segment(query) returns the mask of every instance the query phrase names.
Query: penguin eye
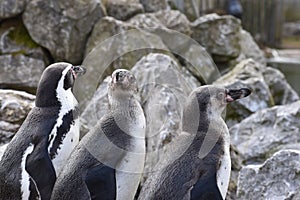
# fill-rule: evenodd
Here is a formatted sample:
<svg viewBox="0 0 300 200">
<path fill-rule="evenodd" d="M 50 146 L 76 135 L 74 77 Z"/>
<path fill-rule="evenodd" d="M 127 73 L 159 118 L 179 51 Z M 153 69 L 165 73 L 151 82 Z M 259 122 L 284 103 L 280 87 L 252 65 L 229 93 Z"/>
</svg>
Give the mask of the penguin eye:
<svg viewBox="0 0 300 200">
<path fill-rule="evenodd" d="M 221 100 L 224 99 L 224 93 L 218 93 L 217 95 L 217 99 Z"/>
</svg>

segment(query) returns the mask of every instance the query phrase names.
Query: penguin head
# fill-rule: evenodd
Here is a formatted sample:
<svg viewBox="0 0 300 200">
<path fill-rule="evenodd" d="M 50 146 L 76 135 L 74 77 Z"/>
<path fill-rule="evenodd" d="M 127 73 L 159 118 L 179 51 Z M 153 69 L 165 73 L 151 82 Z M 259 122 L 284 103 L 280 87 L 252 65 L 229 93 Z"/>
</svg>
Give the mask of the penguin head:
<svg viewBox="0 0 300 200">
<path fill-rule="evenodd" d="M 125 69 L 118 69 L 114 71 L 111 76 L 111 81 L 109 84 L 109 96 L 115 98 L 126 98 L 134 96 L 137 92 L 137 86 L 136 79 L 133 74 L 129 71 Z"/>
<path fill-rule="evenodd" d="M 86 71 L 84 67 L 80 66 L 73 66 L 73 64 L 62 62 L 52 64 L 45 69 L 39 82 L 36 95 L 36 106 L 40 107 L 61 106 L 60 99 L 64 95 L 63 93 L 67 92 L 72 90 L 74 84 L 77 77 L 83 75 Z"/>
</svg>

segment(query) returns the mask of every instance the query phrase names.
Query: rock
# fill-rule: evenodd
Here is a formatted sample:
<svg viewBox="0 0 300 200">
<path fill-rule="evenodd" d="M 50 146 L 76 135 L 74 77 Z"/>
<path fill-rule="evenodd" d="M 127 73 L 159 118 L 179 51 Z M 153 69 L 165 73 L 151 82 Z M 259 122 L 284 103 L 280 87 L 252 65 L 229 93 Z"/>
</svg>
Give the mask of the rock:
<svg viewBox="0 0 300 200">
<path fill-rule="evenodd" d="M 250 116 L 234 126 L 230 128 L 231 139 L 231 143 L 237 150 L 243 159 L 243 163 L 255 163 L 262 162 L 275 152 L 281 149 L 292 148 L 296 148 L 300 150 L 299 142 L 300 140 L 299 132 L 300 128 L 300 100 L 291 104 L 279 106 L 274 106 L 274 107 L 261 110 Z"/>
<path fill-rule="evenodd" d="M 0 71 L 1 69 L 0 78 L 0 88 L 9 88 L 20 89 L 34 93 L 37 87 L 40 78 L 45 67 L 45 65 L 43 61 L 25 56 L 21 54 L 13 55 L 10 54 L 6 55 L 0 55 Z"/>
<path fill-rule="evenodd" d="M 300 187 L 300 177 L 299 173 L 300 169 L 300 150 L 283 150 L 276 153 L 270 158 L 265 161 L 262 165 L 252 165 L 244 167 L 240 172 L 239 177 L 237 194 L 239 199 L 256 199 L 260 200 L 269 199 L 294 199 L 293 197 L 299 193 Z"/>
<path fill-rule="evenodd" d="M 87 49 L 92 51 L 86 52 L 87 54 L 83 64 L 88 68 L 87 72 L 75 91 L 77 94 L 77 98 L 81 105 L 81 108 L 84 108 L 86 104 L 91 98 L 97 87 L 105 77 L 110 75 L 115 69 L 122 68 L 131 69 L 138 60 L 145 55 L 151 52 L 164 52 L 168 53 L 168 48 L 163 43 L 161 39 L 157 36 L 139 29 L 131 29 L 130 31 L 126 31 L 133 26 L 129 24 L 110 17 L 105 17 L 95 24 L 91 37 L 89 39 Z"/>
<path fill-rule="evenodd" d="M 207 49 L 207 51 L 214 56 L 215 61 L 227 61 L 231 59 L 235 58 L 239 55 L 241 51 L 240 42 L 240 35 L 241 25 L 240 21 L 232 16 L 228 15 L 224 16 L 220 16 L 216 14 L 210 14 L 199 18 L 190 24 L 193 32 L 192 37 L 194 39 Z"/>
<path fill-rule="evenodd" d="M 23 21 L 33 40 L 42 46 L 48 49 L 55 60 L 60 61 L 64 60 L 76 64 L 81 63 L 82 60 L 87 39 L 94 25 L 99 18 L 105 15 L 105 11 L 102 7 L 102 5 L 99 0 L 75 1 L 56 0 L 52 1 L 34 0 L 29 2 L 23 14 Z"/>
<path fill-rule="evenodd" d="M 274 105 L 273 99 L 267 83 L 265 81 L 263 76 L 263 72 L 265 69 L 265 67 L 251 59 L 248 59 L 241 62 L 231 71 L 218 79 L 213 83 L 216 85 L 222 85 L 229 88 L 237 88 L 246 87 L 252 89 L 252 94 L 247 97 L 247 98 L 228 104 L 226 111 L 226 124 L 230 127 L 238 123 L 243 119 L 247 117 L 251 114 L 259 110 L 270 107 Z"/>
<path fill-rule="evenodd" d="M 240 62 L 245 59 L 251 58 L 257 62 L 263 65 L 266 65 L 266 60 L 263 52 L 256 43 L 250 33 L 242 29 L 240 31 L 239 42 L 241 49 L 241 51 L 238 57 L 237 58 L 230 61 L 230 66 L 234 66 L 239 62 Z"/>
<path fill-rule="evenodd" d="M 290 86 L 282 72 L 278 70 L 271 67 L 267 67 L 263 72 L 263 75 L 265 80 L 268 85 L 274 101 L 275 105 L 282 105 L 291 103 L 296 101 L 299 100 L 299 96 L 295 90 Z"/>
<path fill-rule="evenodd" d="M 172 10 L 163 10 L 165 11 L 161 11 L 154 13 L 148 13 L 138 14 L 126 22 L 128 22 L 133 25 L 140 28 L 150 29 L 149 31 L 153 32 L 153 31 L 157 32 L 160 29 L 166 29 L 166 28 L 180 32 L 188 36 L 190 36 L 192 33 L 189 20 L 183 14 L 178 11 Z"/>
<path fill-rule="evenodd" d="M 2 21 L 0 31 L 0 50 L 1 54 L 11 54 L 15 55 L 18 54 L 22 54 L 28 57 L 41 60 L 46 64 L 43 65 L 46 65 L 50 63 L 48 57 L 41 47 L 32 40 L 29 35 L 20 17 L 15 18 Z"/>
<path fill-rule="evenodd" d="M 201 16 L 200 15 L 198 8 L 200 8 L 200 5 L 201 1 L 191 0 L 187 1 L 177 0 L 169 0 L 169 4 L 170 4 L 172 8 L 180 11 L 185 14 L 188 18 L 189 20 L 193 21 Z"/>
<path fill-rule="evenodd" d="M 27 0 L 1 0 L 0 3 L 0 19 L 11 18 L 16 16 L 22 13 L 25 8 Z"/>
<path fill-rule="evenodd" d="M 145 12 L 144 11 L 143 5 L 139 3 L 139 0 L 110 0 L 106 2 L 107 15 L 114 17 L 115 19 L 122 20 L 126 20 L 130 18 L 139 13 Z"/>
<path fill-rule="evenodd" d="M 141 59 L 132 69 L 132 71 L 136 77 L 141 95 L 141 100 L 145 114 L 147 125 L 146 129 L 147 145 L 146 151 L 147 151 L 145 168 L 145 172 L 150 172 L 164 151 L 166 145 L 170 144 L 173 140 L 180 132 L 182 111 L 186 98 L 192 90 L 200 85 L 195 79 L 183 75 L 181 68 L 177 61 L 171 57 L 163 54 L 159 54 L 151 53 Z"/>
<path fill-rule="evenodd" d="M 25 119 L 30 110 L 33 108 L 34 104 L 35 96 L 29 94 L 25 92 L 10 90 L 1 90 L 0 88 L 0 144 L 3 144 L 9 142 Z"/>
<path fill-rule="evenodd" d="M 145 12 L 156 12 L 160 10 L 165 10 L 169 8 L 168 4 L 168 0 L 150 0 L 152 1 L 146 0 L 140 0 L 140 3 L 143 5 Z"/>
</svg>

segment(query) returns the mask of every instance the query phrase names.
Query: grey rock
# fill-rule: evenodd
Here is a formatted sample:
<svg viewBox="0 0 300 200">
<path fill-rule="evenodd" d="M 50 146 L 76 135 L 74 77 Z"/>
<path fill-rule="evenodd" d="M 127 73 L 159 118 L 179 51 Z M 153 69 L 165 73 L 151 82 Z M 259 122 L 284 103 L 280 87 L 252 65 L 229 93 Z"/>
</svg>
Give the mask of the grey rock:
<svg viewBox="0 0 300 200">
<path fill-rule="evenodd" d="M 0 78 L 0 88 L 7 88 L 20 89 L 31 92 L 35 92 L 40 78 L 45 67 L 45 63 L 41 60 L 28 57 L 21 54 L 13 55 L 10 54 L 6 55 L 0 55 L 0 71 L 1 69 Z"/>
<path fill-rule="evenodd" d="M 193 0 L 188 0 L 184 1 L 180 0 L 169 0 L 169 3 L 173 9 L 179 10 L 187 16 L 189 20 L 193 21 L 198 18 L 200 17 L 199 8 L 200 8 L 200 4 L 204 2 L 203 1 Z"/>
<path fill-rule="evenodd" d="M 2 27 L 6 27 L 1 29 L 0 30 L 0 53 L 3 54 L 22 54 L 26 56 L 44 61 L 46 63 L 45 65 L 49 64 L 49 59 L 41 47 L 32 40 L 22 22 L 20 17 L 11 19 L 2 22 Z"/>
<path fill-rule="evenodd" d="M 205 47 L 208 52 L 214 56 L 215 61 L 226 61 L 238 57 L 241 51 L 240 43 L 240 36 L 241 24 L 238 19 L 228 15 L 224 16 L 220 16 L 216 14 L 210 14 L 199 18 L 193 22 L 191 24 L 193 32 L 192 37 L 201 44 L 201 45 Z"/>
<path fill-rule="evenodd" d="M 300 127 L 300 100 L 291 104 L 278 106 L 261 110 L 250 116 L 234 126 L 230 128 L 231 140 L 232 145 L 235 147 L 243 159 L 243 163 L 258 163 L 263 161 L 275 152 L 281 149 L 292 148 L 300 149 L 299 143 L 300 139 L 299 133 Z"/>
<path fill-rule="evenodd" d="M 150 28 L 150 31 L 157 31 L 160 29 L 166 29 L 166 28 L 180 32 L 188 36 L 190 36 L 192 32 L 190 25 L 190 23 L 186 16 L 179 12 L 180 11 L 170 10 L 162 10 L 164 11 L 160 11 L 153 13 L 147 13 L 139 14 L 128 20 L 128 22 L 137 27 L 142 28 Z"/>
<path fill-rule="evenodd" d="M 80 103 L 82 108 L 84 108 L 86 104 L 91 98 L 97 87 L 105 77 L 110 75 L 114 70 L 120 68 L 131 69 L 138 60 L 145 55 L 151 52 L 168 52 L 168 48 L 163 43 L 160 37 L 139 29 L 131 29 L 132 25 L 115 19 L 110 17 L 103 17 L 95 26 L 91 36 L 89 39 L 87 48 L 91 52 L 86 52 L 86 56 L 83 65 L 87 66 L 87 72 L 79 84 L 77 84 L 77 98 Z"/>
<path fill-rule="evenodd" d="M 294 199 L 300 189 L 300 177 L 299 173 L 300 169 L 300 150 L 283 150 L 276 153 L 270 158 L 265 161 L 262 165 L 253 165 L 244 167 L 240 172 L 239 177 L 237 194 L 239 199 L 255 199 L 260 200 L 271 199 L 273 200 Z"/>
<path fill-rule="evenodd" d="M 35 96 L 27 93 L 25 92 L 10 90 L 6 90 L 0 89 L 0 144 L 3 144 L 9 142 L 25 119 L 30 110 L 33 108 L 34 104 Z"/>
<path fill-rule="evenodd" d="M 18 15 L 22 13 L 25 8 L 27 0 L 1 0 L 0 3 L 0 19 L 10 18 Z"/>
<path fill-rule="evenodd" d="M 290 86 L 282 72 L 276 69 L 271 67 L 267 67 L 263 72 L 263 75 L 265 80 L 269 87 L 271 93 L 273 97 L 274 103 L 276 105 L 282 105 L 291 103 L 296 101 L 299 100 L 299 96 L 295 90 Z"/>
<path fill-rule="evenodd" d="M 228 104 L 226 111 L 226 124 L 230 127 L 238 123 L 243 119 L 247 117 L 251 114 L 259 110 L 270 107 L 274 105 L 273 99 L 268 85 L 264 79 L 263 72 L 266 67 L 258 63 L 251 59 L 247 59 L 239 63 L 233 70 L 216 80 L 214 84 L 218 85 L 222 85 L 228 88 L 237 88 L 246 87 L 252 89 L 252 94 L 247 97 L 247 98 Z"/>
<path fill-rule="evenodd" d="M 140 88 L 141 100 L 147 122 L 146 133 L 147 140 L 145 172 L 150 172 L 161 156 L 164 152 L 166 146 L 172 142 L 175 137 L 179 135 L 181 126 L 181 121 L 182 111 L 186 98 L 192 90 L 201 85 L 196 80 L 190 77 L 184 76 L 179 63 L 171 57 L 163 54 L 159 54 L 151 53 L 140 60 L 132 69 L 132 71 L 136 77 Z"/>
<path fill-rule="evenodd" d="M 48 49 L 56 61 L 65 60 L 75 64 L 82 62 L 85 47 L 87 39 L 94 25 L 99 18 L 105 15 L 105 11 L 102 5 L 98 0 L 76 1 L 53 0 L 53 1 L 34 0 L 29 2 L 23 14 L 23 21 L 33 40 L 42 46 Z"/>
<path fill-rule="evenodd" d="M 241 51 L 238 57 L 237 58 L 230 61 L 230 65 L 233 66 L 239 62 L 240 62 L 245 59 L 251 58 L 257 62 L 263 65 L 266 65 L 266 60 L 263 52 L 256 43 L 250 33 L 242 29 L 240 31 L 239 42 L 241 49 Z"/>
<path fill-rule="evenodd" d="M 145 12 L 142 4 L 140 4 L 139 0 L 110 0 L 106 2 L 106 6 L 107 14 L 110 16 L 114 17 L 115 19 L 122 20 L 126 20 L 130 18 L 139 13 Z"/>
<path fill-rule="evenodd" d="M 145 12 L 156 12 L 160 10 L 164 10 L 169 8 L 168 4 L 168 0 L 150 0 L 152 1 L 146 0 L 140 0 L 140 3 L 143 5 Z"/>
</svg>

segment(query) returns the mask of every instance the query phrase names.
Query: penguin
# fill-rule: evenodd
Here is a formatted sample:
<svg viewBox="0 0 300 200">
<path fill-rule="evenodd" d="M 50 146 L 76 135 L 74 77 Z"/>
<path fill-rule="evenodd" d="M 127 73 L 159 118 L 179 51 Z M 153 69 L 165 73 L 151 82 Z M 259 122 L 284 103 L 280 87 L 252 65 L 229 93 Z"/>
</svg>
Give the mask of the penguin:
<svg viewBox="0 0 300 200">
<path fill-rule="evenodd" d="M 227 193 L 231 169 L 230 150 L 230 140 L 228 128 L 225 123 L 221 115 L 225 108 L 227 103 L 246 97 L 251 93 L 250 89 L 245 88 L 237 89 L 226 89 L 222 87 L 207 85 L 195 89 L 188 97 L 183 111 L 182 122 L 182 132 L 175 142 L 169 146 L 167 152 L 157 164 L 152 172 L 149 172 L 148 177 L 143 185 L 139 194 L 138 200 L 154 200 L 158 199 L 163 200 L 175 199 L 186 200 L 224 200 Z"/>
<path fill-rule="evenodd" d="M 113 72 L 108 87 L 108 96 L 109 106 L 108 111 L 98 122 L 82 139 L 72 153 L 67 163 L 58 177 L 54 187 L 51 200 L 84 200 L 88 199 L 105 200 L 133 200 L 139 185 L 144 167 L 145 157 L 145 117 L 141 106 L 137 98 L 137 85 L 135 77 L 130 71 L 123 69 L 118 69 Z"/>
<path fill-rule="evenodd" d="M 72 92 L 73 84 L 77 77 L 85 73 L 85 68 L 81 66 L 74 66 L 69 63 L 59 62 L 48 66 L 44 71 L 38 85 L 36 94 L 35 105 L 26 118 L 18 131 L 8 145 L 4 153 L 0 162 L 0 200 L 35 199 L 39 199 L 46 200 L 50 199 L 52 191 L 57 175 L 68 158 L 72 150 L 79 141 L 79 135 L 78 104 Z"/>
</svg>

